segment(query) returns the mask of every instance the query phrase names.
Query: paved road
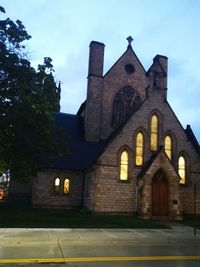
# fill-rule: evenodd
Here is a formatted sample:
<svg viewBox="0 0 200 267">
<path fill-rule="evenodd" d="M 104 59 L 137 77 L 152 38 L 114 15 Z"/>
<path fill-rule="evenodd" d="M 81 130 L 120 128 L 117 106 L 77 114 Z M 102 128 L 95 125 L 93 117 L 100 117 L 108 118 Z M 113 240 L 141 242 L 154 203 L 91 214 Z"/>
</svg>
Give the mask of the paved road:
<svg viewBox="0 0 200 267">
<path fill-rule="evenodd" d="M 111 242 L 104 243 L 100 242 L 74 242 L 72 245 L 67 242 L 61 242 L 58 246 L 54 243 L 39 243 L 35 242 L 34 244 L 26 244 L 10 245 L 1 247 L 0 252 L 1 257 L 0 266 L 4 266 L 8 267 L 15 266 L 35 266 L 39 267 L 50 266 L 56 267 L 59 266 L 88 267 L 114 267 L 130 267 L 138 266 L 136 267 L 163 266 L 174 267 L 178 266 L 185 267 L 200 267 L 200 244 L 194 244 L 156 243 L 151 243 Z"/>
<path fill-rule="evenodd" d="M 192 228 L 178 225 L 173 225 L 172 229 L 157 229 L 153 230 L 137 229 L 48 229 L 0 229 L 0 267 L 26 266 L 41 267 L 47 266 L 60 267 L 66 266 L 81 267 L 135 267 L 151 267 L 200 267 L 200 232 L 198 229 L 196 237 L 194 237 Z"/>
</svg>

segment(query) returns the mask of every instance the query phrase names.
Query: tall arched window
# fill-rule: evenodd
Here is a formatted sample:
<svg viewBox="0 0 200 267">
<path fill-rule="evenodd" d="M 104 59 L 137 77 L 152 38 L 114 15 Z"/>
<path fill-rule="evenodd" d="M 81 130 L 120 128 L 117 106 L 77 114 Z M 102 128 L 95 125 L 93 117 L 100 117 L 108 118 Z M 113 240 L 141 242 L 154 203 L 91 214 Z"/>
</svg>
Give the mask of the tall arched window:
<svg viewBox="0 0 200 267">
<path fill-rule="evenodd" d="M 180 179 L 179 183 L 181 184 L 185 184 L 186 178 L 186 161 L 184 157 L 182 156 L 180 156 L 178 160 L 178 173 L 181 179 Z"/>
<path fill-rule="evenodd" d="M 65 179 L 64 182 L 63 186 L 63 190 L 64 194 L 70 193 L 69 192 L 70 187 L 70 183 L 69 179 Z"/>
<path fill-rule="evenodd" d="M 155 115 L 154 114 L 151 118 L 151 150 L 156 151 L 158 148 L 158 117 Z"/>
<path fill-rule="evenodd" d="M 121 154 L 120 159 L 120 180 L 128 180 L 129 163 L 129 158 L 128 153 L 125 149 Z"/>
<path fill-rule="evenodd" d="M 59 193 L 60 189 L 60 179 L 58 178 L 56 178 L 54 182 L 54 187 L 55 193 Z"/>
<path fill-rule="evenodd" d="M 164 147 L 165 145 L 165 152 L 171 161 L 172 157 L 172 140 L 170 136 L 168 134 L 165 138 Z"/>
<path fill-rule="evenodd" d="M 113 101 L 113 108 L 112 115 L 111 126 L 116 129 L 117 128 L 135 111 L 138 109 L 141 104 L 141 100 L 136 90 L 129 86 L 126 86 L 121 89 L 118 92 L 115 96 L 114 100 Z"/>
<path fill-rule="evenodd" d="M 139 132 L 136 137 L 136 164 L 137 166 L 141 166 L 143 163 L 143 158 L 144 142 L 144 138 L 142 133 L 140 132 Z"/>
</svg>

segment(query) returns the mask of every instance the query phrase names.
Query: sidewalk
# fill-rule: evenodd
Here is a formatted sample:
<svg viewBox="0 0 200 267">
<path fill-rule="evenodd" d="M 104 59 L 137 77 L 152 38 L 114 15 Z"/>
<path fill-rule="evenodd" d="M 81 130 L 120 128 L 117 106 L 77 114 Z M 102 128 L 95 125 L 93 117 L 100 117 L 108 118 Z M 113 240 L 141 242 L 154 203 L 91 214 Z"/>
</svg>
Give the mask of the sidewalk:
<svg viewBox="0 0 200 267">
<path fill-rule="evenodd" d="M 134 243 L 143 242 L 148 243 L 148 242 L 171 243 L 171 242 L 180 243 L 186 242 L 200 243 L 200 230 L 196 230 L 196 236 L 194 236 L 194 230 L 192 227 L 184 226 L 177 224 L 170 225 L 171 229 L 40 229 L 34 228 L 32 229 L 28 228 L 26 229 L 0 228 L 0 246 L 40 242 L 54 243 L 57 242 L 68 242 L 77 243 L 84 242 L 93 243 L 119 242 Z"/>
</svg>

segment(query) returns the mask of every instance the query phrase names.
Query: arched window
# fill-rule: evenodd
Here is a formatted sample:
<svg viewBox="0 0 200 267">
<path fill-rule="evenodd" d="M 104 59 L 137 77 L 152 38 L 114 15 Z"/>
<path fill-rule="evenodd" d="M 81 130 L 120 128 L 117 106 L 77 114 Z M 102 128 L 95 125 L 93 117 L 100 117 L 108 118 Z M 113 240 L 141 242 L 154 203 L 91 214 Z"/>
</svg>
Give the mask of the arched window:
<svg viewBox="0 0 200 267">
<path fill-rule="evenodd" d="M 118 92 L 115 96 L 113 102 L 113 108 L 112 115 L 111 126 L 116 129 L 117 128 L 135 111 L 140 107 L 141 103 L 141 99 L 136 90 L 129 86 L 126 86 L 121 89 Z"/>
<path fill-rule="evenodd" d="M 60 189 L 60 179 L 58 178 L 56 178 L 54 182 L 54 187 L 55 193 L 59 193 Z"/>
<path fill-rule="evenodd" d="M 69 179 L 65 179 L 64 182 L 63 186 L 63 190 L 64 194 L 70 193 L 69 192 L 70 187 L 70 183 Z"/>
<path fill-rule="evenodd" d="M 180 179 L 179 183 L 181 184 L 185 184 L 186 178 L 186 161 L 184 157 L 182 156 L 180 156 L 178 160 L 178 173 L 181 179 Z"/>
<path fill-rule="evenodd" d="M 172 140 L 170 136 L 168 134 L 165 138 L 164 147 L 165 145 L 165 152 L 171 161 L 172 157 Z"/>
<path fill-rule="evenodd" d="M 151 118 L 151 150 L 156 151 L 158 148 L 158 117 L 155 115 L 154 114 Z"/>
<path fill-rule="evenodd" d="M 143 158 L 144 142 L 144 138 L 142 133 L 140 132 L 139 132 L 136 137 L 136 164 L 137 166 L 141 166 L 143 163 Z"/>
<path fill-rule="evenodd" d="M 125 149 L 121 154 L 120 159 L 120 180 L 128 180 L 129 162 L 129 158 L 128 153 Z"/>
</svg>

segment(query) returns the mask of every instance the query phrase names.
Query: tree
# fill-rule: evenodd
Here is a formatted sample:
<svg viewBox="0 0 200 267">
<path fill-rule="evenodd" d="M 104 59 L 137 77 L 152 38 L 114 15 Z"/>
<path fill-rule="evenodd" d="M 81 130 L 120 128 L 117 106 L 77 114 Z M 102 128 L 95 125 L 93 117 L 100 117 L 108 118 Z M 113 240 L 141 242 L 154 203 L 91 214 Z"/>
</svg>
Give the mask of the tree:
<svg viewBox="0 0 200 267">
<path fill-rule="evenodd" d="M 59 111 L 60 89 L 56 84 L 52 73 L 53 67 L 51 58 L 45 56 L 43 64 L 39 65 L 37 70 L 34 69 L 28 59 L 24 42 L 29 40 L 31 37 L 27 32 L 21 21 L 14 22 L 8 18 L 0 21 L 0 171 L 10 170 L 11 174 L 11 178 L 20 181 L 26 181 L 36 174 L 41 165 L 41 159 L 50 160 L 55 156 L 59 155 L 66 152 L 66 137 L 60 129 L 55 128 L 54 119 L 54 112 Z M 0 12 L 5 13 L 4 7 L 0 7 Z"/>
</svg>

